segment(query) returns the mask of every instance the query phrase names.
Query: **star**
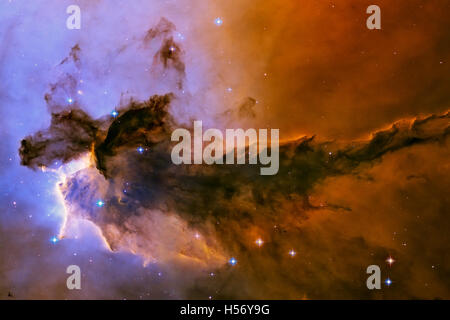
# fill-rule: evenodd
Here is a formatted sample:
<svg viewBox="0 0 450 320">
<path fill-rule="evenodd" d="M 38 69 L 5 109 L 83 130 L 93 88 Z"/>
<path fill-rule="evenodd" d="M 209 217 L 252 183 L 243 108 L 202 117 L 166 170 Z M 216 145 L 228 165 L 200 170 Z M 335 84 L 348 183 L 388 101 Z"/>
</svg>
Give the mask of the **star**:
<svg viewBox="0 0 450 320">
<path fill-rule="evenodd" d="M 184 40 L 184 38 L 183 34 L 182 34 L 179 32 L 178 31 L 177 36 L 178 38 L 182 40 Z"/>
<path fill-rule="evenodd" d="M 385 283 L 388 287 L 389 286 L 393 283 L 392 282 L 388 277 L 385 281 Z"/>
<path fill-rule="evenodd" d="M 263 245 L 264 241 L 260 238 L 259 238 L 254 242 L 260 247 Z"/>
<path fill-rule="evenodd" d="M 289 254 L 292 258 L 293 257 L 297 254 L 296 253 L 292 248 L 289 252 Z"/>
<path fill-rule="evenodd" d="M 67 101 L 70 105 L 71 104 L 73 103 L 73 99 L 69 97 L 68 99 L 67 97 Z"/>
<path fill-rule="evenodd" d="M 214 20 L 214 23 L 219 26 L 223 24 L 223 22 L 222 18 L 218 17 Z"/>
<path fill-rule="evenodd" d="M 137 150 L 141 155 L 144 151 L 144 148 L 140 146 L 140 147 L 137 148 Z"/>
<path fill-rule="evenodd" d="M 114 109 L 111 113 L 112 116 L 114 117 L 118 116 L 118 112 L 115 110 Z"/>
<path fill-rule="evenodd" d="M 102 200 L 98 200 L 96 203 L 97 206 L 99 207 L 103 207 L 104 206 L 104 202 Z"/>
<path fill-rule="evenodd" d="M 390 256 L 386 259 L 386 261 L 389 265 L 390 266 L 396 261 Z"/>
<path fill-rule="evenodd" d="M 54 242 L 54 244 L 58 242 L 60 240 L 55 236 L 53 236 L 50 240 L 53 244 Z"/>
<path fill-rule="evenodd" d="M 237 261 L 233 256 L 229 261 L 229 264 L 233 266 L 236 265 Z"/>
</svg>

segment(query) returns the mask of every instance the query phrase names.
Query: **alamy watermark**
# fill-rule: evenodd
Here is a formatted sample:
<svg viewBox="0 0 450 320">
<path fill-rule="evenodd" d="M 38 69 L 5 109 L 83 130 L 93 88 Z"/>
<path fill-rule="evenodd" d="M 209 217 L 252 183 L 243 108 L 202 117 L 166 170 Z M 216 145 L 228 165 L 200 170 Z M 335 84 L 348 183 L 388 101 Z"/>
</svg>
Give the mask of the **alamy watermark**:
<svg viewBox="0 0 450 320">
<path fill-rule="evenodd" d="M 66 270 L 66 273 L 71 275 L 67 278 L 66 283 L 66 285 L 69 290 L 73 290 L 75 289 L 80 290 L 81 288 L 81 270 L 79 266 L 77 265 L 69 265 Z"/>
<path fill-rule="evenodd" d="M 71 15 L 66 19 L 66 27 L 70 30 L 76 29 L 80 29 L 81 27 L 81 10 L 79 6 L 77 5 L 71 5 L 67 7 L 66 12 L 66 13 Z"/>
<path fill-rule="evenodd" d="M 279 166 L 279 129 L 270 129 L 270 138 L 268 138 L 268 129 L 259 129 L 258 131 L 252 128 L 246 130 L 240 129 L 225 129 L 225 141 L 222 132 L 218 129 L 210 128 L 203 133 L 202 121 L 194 121 L 193 144 L 194 149 L 192 154 L 192 141 L 191 132 L 186 129 L 180 128 L 174 130 L 171 136 L 171 141 L 180 142 L 174 146 L 171 153 L 172 162 L 177 165 L 184 164 L 224 164 L 224 156 L 225 158 L 225 164 L 246 164 L 246 151 L 248 148 L 248 164 L 258 164 L 258 160 L 261 165 L 266 165 L 260 169 L 260 175 L 274 175 L 278 172 Z M 204 142 L 211 142 L 204 147 Z M 270 154 L 268 146 L 270 141 Z M 224 142 L 225 144 L 225 154 L 224 151 Z"/>
</svg>

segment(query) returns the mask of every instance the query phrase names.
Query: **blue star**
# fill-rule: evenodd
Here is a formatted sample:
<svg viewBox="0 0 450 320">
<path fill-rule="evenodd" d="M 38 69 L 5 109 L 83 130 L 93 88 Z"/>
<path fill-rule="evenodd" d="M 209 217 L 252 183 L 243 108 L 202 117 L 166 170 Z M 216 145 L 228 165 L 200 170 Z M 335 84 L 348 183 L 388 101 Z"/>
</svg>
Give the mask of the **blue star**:
<svg viewBox="0 0 450 320">
<path fill-rule="evenodd" d="M 389 286 L 393 283 L 392 282 L 388 277 L 385 281 L 385 283 L 388 287 Z"/>
<path fill-rule="evenodd" d="M 73 103 L 73 99 L 69 97 L 68 99 L 67 97 L 67 101 L 70 105 L 71 104 Z"/>
<path fill-rule="evenodd" d="M 223 24 L 223 20 L 219 17 L 217 17 L 214 21 L 215 24 L 219 26 Z"/>
<path fill-rule="evenodd" d="M 60 240 L 55 236 L 53 236 L 50 240 L 53 244 L 54 242 L 54 244 L 58 242 Z"/>
<path fill-rule="evenodd" d="M 177 35 L 179 39 L 184 40 L 184 36 L 180 33 L 178 31 Z"/>
<path fill-rule="evenodd" d="M 237 261 L 233 256 L 229 261 L 229 264 L 233 266 L 236 265 Z"/>
<path fill-rule="evenodd" d="M 97 206 L 99 207 L 103 207 L 105 203 L 101 200 L 98 200 L 96 203 Z"/>
<path fill-rule="evenodd" d="M 118 116 L 118 112 L 115 110 L 114 109 L 111 113 L 111 114 L 113 117 L 117 117 Z"/>
<path fill-rule="evenodd" d="M 144 151 L 144 148 L 140 146 L 140 147 L 137 148 L 137 150 L 141 155 Z"/>
</svg>

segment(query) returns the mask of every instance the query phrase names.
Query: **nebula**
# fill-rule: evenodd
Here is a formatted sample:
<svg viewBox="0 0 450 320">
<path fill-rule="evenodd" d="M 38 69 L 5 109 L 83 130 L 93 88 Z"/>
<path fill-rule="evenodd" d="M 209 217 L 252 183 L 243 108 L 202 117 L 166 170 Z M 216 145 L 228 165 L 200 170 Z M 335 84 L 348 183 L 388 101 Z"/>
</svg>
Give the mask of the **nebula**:
<svg viewBox="0 0 450 320">
<path fill-rule="evenodd" d="M 42 52 L 44 68 L 17 60 L 13 56 L 39 57 L 25 42 L 30 36 L 19 33 L 32 27 L 31 22 L 15 26 L 12 17 L 25 9 L 23 4 L 12 3 L 3 17 L 15 34 L 2 29 L 1 37 L 15 50 L 4 48 L 0 54 L 3 65 L 12 60 L 28 77 L 14 78 L 15 69 L 0 68 L 1 79 L 12 79 L 0 87 L 4 123 L 3 138 L 2 190 L 6 209 L 0 219 L 0 295 L 4 298 L 133 299 L 449 299 L 450 293 L 448 190 L 450 186 L 449 44 L 445 1 L 414 1 L 399 3 L 379 2 L 382 12 L 382 30 L 368 30 L 365 25 L 367 2 L 353 1 L 344 4 L 321 2 L 266 2 L 257 8 L 248 0 L 238 4 L 200 2 L 137 4 L 126 7 L 118 1 L 91 3 L 81 1 L 82 29 L 76 34 L 58 36 L 57 53 Z M 205 128 L 275 128 L 280 130 L 279 169 L 276 175 L 260 175 L 260 164 L 173 164 L 171 132 L 182 127 L 193 133 L 194 120 L 202 120 Z M 84 275 L 82 291 L 69 291 L 65 286 L 65 267 L 79 264 Z M 380 265 L 384 279 L 393 280 L 381 290 L 367 290 L 367 266 Z M 28 9 L 32 17 L 64 17 L 64 7 L 42 9 L 47 1 Z M 101 17 L 96 33 L 83 32 Z M 17 94 L 29 83 L 30 98 Z M 34 268 L 44 269 L 39 280 L 32 276 Z M 56 21 L 38 29 L 45 35 Z M 30 112 L 17 112 L 31 103 Z"/>
</svg>

